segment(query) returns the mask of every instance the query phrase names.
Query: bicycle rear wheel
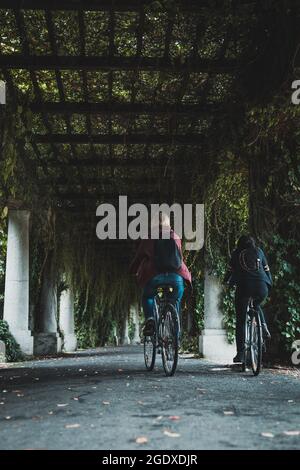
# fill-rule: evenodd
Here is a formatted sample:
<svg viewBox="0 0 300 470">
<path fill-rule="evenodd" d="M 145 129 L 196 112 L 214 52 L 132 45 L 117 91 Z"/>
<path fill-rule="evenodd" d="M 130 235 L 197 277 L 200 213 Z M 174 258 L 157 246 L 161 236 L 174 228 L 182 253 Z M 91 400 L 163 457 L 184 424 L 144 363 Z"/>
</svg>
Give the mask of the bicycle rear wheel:
<svg viewBox="0 0 300 470">
<path fill-rule="evenodd" d="M 260 373 L 262 362 L 262 331 L 261 324 L 258 312 L 254 311 L 251 318 L 250 331 L 250 349 L 251 367 L 254 375 L 256 376 Z"/>
<path fill-rule="evenodd" d="M 178 361 L 178 333 L 179 323 L 178 314 L 176 308 L 171 304 L 167 304 L 164 310 L 161 320 L 161 330 L 162 352 L 162 360 L 164 369 L 166 376 L 173 376 L 176 370 L 177 365 Z"/>
<path fill-rule="evenodd" d="M 250 362 L 250 353 L 249 349 L 250 327 L 249 321 L 248 314 L 247 315 L 245 325 L 245 331 L 244 350 L 244 358 L 242 364 L 242 372 L 245 372 Z"/>
<path fill-rule="evenodd" d="M 152 371 L 154 367 L 155 363 L 156 355 L 156 335 L 155 333 L 151 336 L 144 336 L 144 357 L 145 365 L 147 370 Z"/>
</svg>

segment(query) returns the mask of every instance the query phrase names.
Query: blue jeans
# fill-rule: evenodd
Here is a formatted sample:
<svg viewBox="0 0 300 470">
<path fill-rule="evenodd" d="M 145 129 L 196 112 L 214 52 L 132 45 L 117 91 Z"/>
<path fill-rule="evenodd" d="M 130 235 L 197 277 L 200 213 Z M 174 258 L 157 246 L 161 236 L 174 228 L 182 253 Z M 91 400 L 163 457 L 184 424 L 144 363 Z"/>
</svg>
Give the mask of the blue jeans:
<svg viewBox="0 0 300 470">
<path fill-rule="evenodd" d="M 168 273 L 166 274 L 161 274 L 157 275 L 150 280 L 144 288 L 142 299 L 142 302 L 145 318 L 147 320 L 154 317 L 153 307 L 154 309 L 154 298 L 157 292 L 157 287 L 164 285 L 169 285 L 173 287 L 173 291 L 169 293 L 169 297 L 177 308 L 178 313 L 180 313 L 180 304 L 184 291 L 184 280 L 181 276 L 176 273 Z"/>
</svg>

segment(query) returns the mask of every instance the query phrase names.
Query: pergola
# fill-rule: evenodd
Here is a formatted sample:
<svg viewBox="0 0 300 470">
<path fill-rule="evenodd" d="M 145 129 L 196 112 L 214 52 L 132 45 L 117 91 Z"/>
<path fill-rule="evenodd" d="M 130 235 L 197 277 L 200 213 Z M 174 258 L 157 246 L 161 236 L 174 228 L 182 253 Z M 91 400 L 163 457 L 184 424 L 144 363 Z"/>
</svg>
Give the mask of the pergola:
<svg viewBox="0 0 300 470">
<path fill-rule="evenodd" d="M 205 180 L 210 170 L 218 161 L 218 154 L 230 143 L 232 127 L 243 117 L 244 109 L 238 79 L 246 74 L 249 66 L 256 59 L 257 49 L 253 42 L 255 29 L 263 14 L 263 2 L 219 0 L 175 0 L 169 1 L 101 0 L 0 0 L 1 32 L 0 68 L 2 77 L 7 83 L 9 99 L 17 103 L 26 94 L 32 119 L 30 144 L 25 146 L 23 158 L 29 160 L 34 167 L 41 187 L 49 191 L 52 209 L 61 217 L 70 212 L 78 216 L 78 231 L 95 233 L 97 205 L 102 202 L 116 202 L 119 195 L 126 194 L 130 202 L 157 203 L 192 202 L 193 179 L 201 174 Z M 130 250 L 124 254 L 124 240 L 114 244 L 101 242 L 99 250 L 128 261 Z M 195 196 L 202 197 L 200 187 Z"/>
</svg>

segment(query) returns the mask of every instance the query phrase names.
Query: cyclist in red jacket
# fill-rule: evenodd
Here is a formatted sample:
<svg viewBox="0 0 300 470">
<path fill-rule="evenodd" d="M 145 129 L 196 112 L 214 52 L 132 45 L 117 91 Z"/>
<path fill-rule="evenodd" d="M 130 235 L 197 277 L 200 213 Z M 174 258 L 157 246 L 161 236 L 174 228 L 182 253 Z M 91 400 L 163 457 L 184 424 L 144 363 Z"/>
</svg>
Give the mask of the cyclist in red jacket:
<svg viewBox="0 0 300 470">
<path fill-rule="evenodd" d="M 136 275 L 138 283 L 143 289 L 142 302 L 146 322 L 144 330 L 144 335 L 152 335 L 154 327 L 154 318 L 153 314 L 154 298 L 157 292 L 158 287 L 164 285 L 169 285 L 173 287 L 173 291 L 169 294 L 177 307 L 178 313 L 180 310 L 180 304 L 184 291 L 184 280 L 191 285 L 191 275 L 187 267 L 182 258 L 182 252 L 181 241 L 177 234 L 171 229 L 169 216 L 160 212 L 159 227 L 160 238 L 164 238 L 162 234 L 165 231 L 169 233 L 169 238 L 174 240 L 182 260 L 179 268 L 170 272 L 161 272 L 157 266 L 155 255 L 155 240 L 151 239 L 142 239 L 136 254 L 130 266 L 130 272 Z"/>
</svg>

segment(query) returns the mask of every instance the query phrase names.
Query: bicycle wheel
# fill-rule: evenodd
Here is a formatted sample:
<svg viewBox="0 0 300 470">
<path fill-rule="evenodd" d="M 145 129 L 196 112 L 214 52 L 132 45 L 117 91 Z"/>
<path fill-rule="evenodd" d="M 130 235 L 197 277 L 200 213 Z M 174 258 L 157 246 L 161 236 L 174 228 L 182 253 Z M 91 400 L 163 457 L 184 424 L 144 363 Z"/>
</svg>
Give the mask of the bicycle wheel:
<svg viewBox="0 0 300 470">
<path fill-rule="evenodd" d="M 162 353 L 162 360 L 164 369 L 166 376 L 171 376 L 175 373 L 178 361 L 178 314 L 176 308 L 171 304 L 167 304 L 164 310 L 161 320 L 161 331 Z"/>
<path fill-rule="evenodd" d="M 249 320 L 248 313 L 247 315 L 245 325 L 245 332 L 244 351 L 244 358 L 242 364 L 242 372 L 245 372 L 247 367 L 248 366 L 250 361 L 249 354 L 249 341 L 250 335 Z"/>
<path fill-rule="evenodd" d="M 250 329 L 250 351 L 251 365 L 253 373 L 256 377 L 258 375 L 261 369 L 262 357 L 262 332 L 260 319 L 257 311 L 253 311 L 251 318 Z"/>
<path fill-rule="evenodd" d="M 151 336 L 144 336 L 144 357 L 145 365 L 147 370 L 152 371 L 154 367 L 155 363 L 156 355 L 156 335 L 155 333 Z"/>
</svg>

